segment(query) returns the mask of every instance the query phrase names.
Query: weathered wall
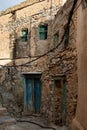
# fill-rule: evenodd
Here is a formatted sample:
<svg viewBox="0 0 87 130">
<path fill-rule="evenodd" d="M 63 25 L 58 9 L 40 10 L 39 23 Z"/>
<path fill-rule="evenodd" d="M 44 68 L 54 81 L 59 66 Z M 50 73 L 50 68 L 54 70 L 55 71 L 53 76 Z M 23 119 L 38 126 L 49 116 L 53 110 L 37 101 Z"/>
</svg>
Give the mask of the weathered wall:
<svg viewBox="0 0 87 130">
<path fill-rule="evenodd" d="M 10 80 L 6 77 L 6 73 L 3 72 L 3 78 L 1 74 L 1 77 L 3 81 L 1 84 L 2 88 L 1 93 L 3 89 L 3 86 L 7 88 L 5 93 L 12 94 L 9 98 L 10 102 L 12 107 L 12 111 L 14 110 L 18 115 L 20 106 L 19 104 L 20 99 L 21 98 L 21 102 L 20 104 L 23 105 L 23 98 L 22 95 L 17 102 L 16 104 L 16 99 L 14 98 L 16 94 L 16 89 L 13 88 L 16 86 L 21 86 L 21 94 L 24 90 L 23 91 L 23 87 L 20 83 L 21 73 L 34 72 L 42 72 L 42 76 L 41 79 L 42 83 L 41 112 L 49 121 L 53 121 L 54 122 L 58 125 L 63 125 L 62 122 L 63 118 L 66 123 L 66 125 L 70 126 L 71 124 L 71 120 L 74 118 L 75 114 L 76 106 L 77 102 L 77 52 L 75 43 L 76 39 L 76 14 L 73 15 L 73 21 L 71 21 L 69 27 L 70 27 L 70 31 L 68 36 L 66 38 L 65 32 L 65 28 L 68 22 L 69 14 L 73 4 L 73 0 L 69 0 L 67 4 L 64 5 L 57 14 L 55 20 L 53 21 L 54 16 L 56 13 L 59 7 L 59 4 L 57 0 L 53 2 L 53 7 L 51 10 L 49 9 L 51 2 L 50 0 L 48 1 L 44 1 L 19 10 L 18 10 L 12 14 L 10 14 L 6 15 L 6 16 L 10 15 L 10 19 L 9 23 L 8 20 L 5 25 L 1 26 L 2 31 L 8 33 L 10 29 L 10 46 L 11 56 L 13 53 L 13 49 L 15 49 L 15 44 L 17 44 L 15 54 L 16 52 L 16 58 L 25 56 L 23 57 L 31 56 L 31 57 L 19 59 L 15 60 L 15 65 L 20 65 L 16 67 L 17 71 L 16 70 L 15 77 L 11 73 L 12 73 L 12 67 L 10 67 L 10 73 L 9 73 L 8 69 L 6 69 L 9 76 Z M 38 32 L 37 28 L 40 23 L 48 23 L 48 39 L 45 41 L 41 40 L 41 42 L 38 37 Z M 60 89 L 58 88 L 56 93 L 56 89 L 54 83 L 56 77 L 64 77 L 64 84 L 66 84 L 66 90 L 64 90 L 64 94 L 65 96 L 66 97 L 62 98 L 64 101 L 64 111 L 62 114 L 62 105 L 61 107 L 62 102 L 61 98 L 62 96 L 62 89 L 64 89 L 64 87 Z M 30 31 L 31 36 L 28 42 L 21 45 L 21 42 L 19 41 L 21 34 L 21 29 L 23 28 L 28 28 Z M 45 53 L 50 49 L 51 49 L 57 46 L 56 45 L 60 44 L 60 46 L 49 53 L 45 56 L 44 56 L 33 62 L 30 62 L 36 58 L 35 56 L 41 55 Z M 55 33 L 56 33 L 59 32 L 58 42 L 54 44 L 53 37 Z M 61 43 L 60 42 L 64 33 L 65 37 Z M 7 106 L 7 100 L 3 103 Z M 24 112 L 23 111 L 23 106 L 22 105 L 21 112 L 20 113 Z M 26 63 L 28 64 L 21 66 L 21 64 Z M 56 7 L 54 6 L 55 2 L 58 6 Z M 1 16 L 1 21 L 3 17 L 5 18 L 5 16 Z M 66 39 L 69 40 L 66 45 Z M 32 14 L 28 13 L 32 10 Z M 7 84 L 9 84 L 10 88 L 9 89 Z M 17 50 L 19 46 L 21 49 Z M 64 119 L 63 116 L 67 116 Z M 5 94 L 1 96 L 4 97 Z M 16 68 L 14 67 L 13 67 L 14 70 Z M 14 105 L 15 103 L 15 107 L 14 109 Z M 16 106 L 18 109 L 16 110 Z M 10 65 L 14 65 L 14 62 L 13 64 Z M 30 16 L 33 15 L 32 17 Z M 5 84 L 2 83 L 4 82 Z M 57 91 L 59 90 L 60 92 Z"/>
<path fill-rule="evenodd" d="M 2 71 L 3 75 L 1 73 L 1 90 L 2 96 L 1 96 L 2 103 L 9 109 L 9 113 L 10 111 L 14 113 L 19 113 L 23 112 L 23 93 L 22 93 L 24 90 L 23 85 L 20 84 L 20 80 L 21 78 L 20 73 L 25 72 L 25 73 L 30 72 L 36 72 L 41 71 L 42 73 L 45 69 L 46 71 L 46 66 L 47 56 L 41 58 L 35 62 L 32 63 L 27 66 L 23 67 L 22 68 L 21 64 L 28 62 L 35 59 L 36 57 L 34 56 L 42 55 L 42 54 L 47 52 L 49 43 L 48 41 L 50 37 L 50 26 L 49 28 L 50 23 L 49 21 L 53 19 L 55 15 L 62 3 L 61 4 L 59 0 L 54 0 L 51 6 L 51 1 L 47 1 L 45 0 L 41 1 L 37 0 L 32 0 L 34 1 L 29 1 L 22 3 L 22 4 L 6 10 L 6 11 L 1 12 L 0 17 L 0 50 L 1 48 L 0 53 L 1 57 L 0 58 L 12 59 L 14 57 L 14 53 L 15 53 L 15 57 L 20 59 L 15 60 L 15 65 L 20 65 L 17 69 L 19 70 L 16 72 L 15 73 L 15 68 L 10 67 L 8 68 L 6 67 L 7 69 L 4 68 L 4 71 Z M 38 25 L 42 23 L 47 23 L 48 25 L 48 39 L 46 40 L 39 40 L 38 31 Z M 28 28 L 29 32 L 28 37 L 28 42 L 21 43 L 20 40 L 21 34 L 21 30 L 24 28 Z M 21 88 L 21 92 L 19 98 L 16 100 L 15 96 L 17 96 L 16 94 L 20 92 L 20 90 Z M 3 63 L 0 59 L 0 62 L 1 66 L 4 62 L 4 65 L 10 61 L 6 62 L 5 61 L 7 60 L 3 60 Z M 20 110 L 20 103 L 22 107 L 21 109 L 21 112 L 19 112 Z M 14 62 L 13 62 L 9 65 L 13 65 L 14 67 Z M 3 45 L 3 41 L 4 39 L 5 43 Z M 23 57 L 29 57 L 27 58 L 21 58 Z M 6 36 L 5 37 L 5 38 L 2 37 Z M 19 88 L 17 87 L 20 86 Z M 8 94 L 8 99 L 7 97 Z M 2 100 L 3 99 L 4 97 L 4 100 Z M 52 9 L 51 7 L 52 5 Z M 2 56 L 3 54 L 3 58 Z M 3 94 L 2 92 L 3 90 Z"/>
<path fill-rule="evenodd" d="M 0 58 L 3 58 L 1 59 L 6 58 L 10 58 L 10 46 L 9 42 L 10 44 L 10 39 L 9 38 L 10 32 L 6 33 L 8 32 L 3 31 L 3 27 L 7 24 L 5 23 L 9 23 L 10 21 L 9 17 L 12 15 L 8 14 L 7 16 L 2 16 L 2 19 L 0 16 Z M 2 61 L 4 60 L 0 61 L 1 65 L 2 63 L 3 65 L 8 63 L 10 61 Z"/>
<path fill-rule="evenodd" d="M 3 54 L 3 58 L 8 58 L 12 57 L 12 54 L 14 50 L 14 45 L 16 48 L 16 57 L 22 57 L 32 55 L 30 56 L 35 56 L 40 55 L 46 52 L 48 48 L 48 41 L 50 34 L 49 34 L 50 31 L 48 26 L 48 28 L 49 32 L 48 31 L 48 39 L 46 40 L 39 40 L 38 31 L 38 26 L 42 23 L 47 23 L 48 25 L 49 20 L 51 20 L 56 13 L 60 6 L 61 5 L 59 0 L 55 0 L 51 5 L 51 1 L 48 1 L 45 0 L 41 1 L 32 1 L 32 4 L 29 0 L 26 5 L 26 2 L 21 4 L 21 5 L 7 10 L 1 13 L 0 18 L 0 46 L 1 44 L 0 51 L 1 59 Z M 23 28 L 28 28 L 29 33 L 28 36 L 28 42 L 24 43 L 20 43 L 21 32 Z M 22 53 L 20 54 L 21 50 L 22 52 L 23 50 L 24 54 Z M 5 35 L 4 41 L 2 39 Z M 52 9 L 50 11 L 50 9 L 52 5 Z M 4 36 L 3 34 L 4 32 Z M 3 41 L 4 43 L 3 45 Z M 43 52 L 42 50 L 43 48 Z"/>
<path fill-rule="evenodd" d="M 61 40 L 65 31 L 65 27 L 67 26 L 68 21 L 69 13 L 72 7 L 73 3 L 73 1 L 71 0 L 72 1 L 68 1 L 58 12 L 54 21 L 53 20 L 52 37 L 50 47 L 50 48 L 55 47 L 57 48 L 52 52 L 49 53 L 48 58 L 48 64 L 47 62 L 48 67 L 47 71 L 44 72 L 42 77 L 43 87 L 43 93 L 45 93 L 42 100 L 43 102 L 43 106 L 42 108 L 45 113 L 47 113 L 46 116 L 48 116 L 48 119 L 55 122 L 56 124 L 61 125 L 62 123 L 63 117 L 62 108 L 61 104 L 65 97 L 66 98 L 65 101 L 66 102 L 64 108 L 65 106 L 66 116 L 66 126 L 67 124 L 70 128 L 71 127 L 71 123 L 73 118 L 75 117 L 77 101 L 77 88 L 78 84 L 77 73 L 77 58 L 76 39 L 76 35 L 77 27 L 76 29 L 77 23 L 77 15 L 78 14 L 74 13 L 72 20 L 70 24 L 70 29 L 69 36 L 66 37 L 69 38 L 69 42 L 67 45 L 64 39 L 63 39 L 62 43 Z M 65 93 L 66 91 L 66 95 L 62 100 L 63 95 L 63 88 L 60 89 L 60 87 L 56 90 L 57 89 L 54 84 L 55 78 L 61 77 L 64 75 L 66 78 L 66 88 Z M 58 41 L 59 42 L 55 43 L 53 41 L 53 35 L 57 33 L 59 34 Z M 62 91 L 61 93 L 57 92 L 56 91 Z M 57 45 L 60 44 L 59 46 Z M 45 100 L 46 99 L 48 100 Z"/>
<path fill-rule="evenodd" d="M 77 28 L 77 40 L 76 45 L 77 43 L 78 59 L 78 102 L 76 115 L 76 119 L 73 120 L 73 122 L 72 129 L 75 130 L 86 130 L 87 128 L 87 102 L 86 104 L 87 100 L 86 102 L 87 98 L 87 70 L 86 72 L 87 64 L 87 54 L 86 56 L 87 48 L 87 2 L 85 0 L 82 2 L 79 0 L 78 5 L 80 4 L 80 5 L 77 12 L 78 12 L 78 16 L 77 19 L 78 17 L 77 21 L 78 19 Z"/>
<path fill-rule="evenodd" d="M 41 72 L 43 73 L 46 69 L 47 67 L 46 66 L 47 56 L 43 57 L 38 60 L 37 61 L 30 64 L 28 64 L 24 66 L 15 67 L 13 63 L 9 64 L 8 65 L 8 66 L 10 65 L 11 67 L 4 67 L 1 69 L 0 80 L 1 78 L 0 83 L 0 101 L 4 107 L 6 107 L 8 111 L 11 116 L 17 116 L 15 117 L 21 116 L 22 116 L 22 115 L 24 111 L 26 112 L 24 108 L 25 107 L 24 102 L 24 86 L 25 88 L 24 81 L 24 77 L 23 73 L 26 74 L 28 72 L 32 72 L 30 73 L 35 72 Z M 15 61 L 15 66 L 16 64 L 20 64 L 34 60 L 33 59 L 29 59 L 29 57 L 26 61 L 26 59 L 23 59 Z"/>
</svg>

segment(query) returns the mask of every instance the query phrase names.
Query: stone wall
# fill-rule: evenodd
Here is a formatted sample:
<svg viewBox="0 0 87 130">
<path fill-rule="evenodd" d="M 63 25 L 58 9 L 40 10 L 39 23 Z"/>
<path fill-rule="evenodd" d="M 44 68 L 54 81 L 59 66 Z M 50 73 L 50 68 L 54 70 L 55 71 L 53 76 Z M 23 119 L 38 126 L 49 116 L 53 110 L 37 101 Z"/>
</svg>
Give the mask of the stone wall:
<svg viewBox="0 0 87 130">
<path fill-rule="evenodd" d="M 67 4 L 65 4 L 58 12 L 59 6 L 60 8 L 58 1 L 54 2 L 53 6 L 54 5 L 50 11 L 50 1 L 44 1 L 30 6 L 25 8 L 16 10 L 13 14 L 12 12 L 4 16 L 3 14 L 0 18 L 1 22 L 3 17 L 3 19 L 8 16 L 8 18 L 5 24 L 1 24 L 0 31 L 4 32 L 8 34 L 9 34 L 10 40 L 7 38 L 6 40 L 8 41 L 10 48 L 8 52 L 10 55 L 9 57 L 14 56 L 12 56 L 15 48 L 15 43 L 17 46 L 16 50 L 17 49 L 21 43 L 20 44 L 19 39 L 21 35 L 21 29 L 23 28 L 27 28 L 30 30 L 31 34 L 30 40 L 22 45 L 21 46 L 21 50 L 18 50 L 15 51 L 17 59 L 12 62 L 13 63 L 6 65 L 10 67 L 8 67 L 4 66 L 4 68 L 1 74 L 1 98 L 7 99 L 3 96 L 7 93 L 9 96 L 10 94 L 9 99 L 5 100 L 2 102 L 5 106 L 6 107 L 10 106 L 11 110 L 8 110 L 14 112 L 13 114 L 18 113 L 21 115 L 24 110 L 23 109 L 24 106 L 23 95 L 24 92 L 23 83 L 21 85 L 21 80 L 23 81 L 22 77 L 20 76 L 24 73 L 31 72 L 42 72 L 41 83 L 42 81 L 41 114 L 46 117 L 46 119 L 55 123 L 58 125 L 66 125 L 70 127 L 71 123 L 71 120 L 74 118 L 76 109 L 77 99 L 77 57 L 76 42 L 75 44 L 76 38 L 76 25 L 77 23 L 76 18 L 76 14 L 75 12 L 69 26 L 69 33 L 66 33 L 65 30 L 66 27 L 68 22 L 69 14 L 72 8 L 73 2 L 73 0 L 69 0 Z M 45 41 L 40 41 L 38 37 L 38 30 L 37 32 L 38 26 L 42 23 L 48 23 L 48 39 Z M 55 44 L 53 38 L 56 33 L 58 33 L 58 40 Z M 6 91 L 6 93 L 2 92 L 4 87 Z M 55 21 L 54 19 L 53 21 L 55 13 L 56 14 Z M 18 96 L 18 99 L 15 98 L 15 96 Z M 12 75 L 12 70 L 13 72 L 14 75 Z M 4 43 L 1 40 L 2 44 Z M 61 39 L 63 39 L 62 41 L 61 43 Z M 6 78 L 6 74 L 8 75 Z M 57 5 L 54 4 L 56 3 Z M 68 34 L 67 36 L 65 35 Z M 62 36 L 64 35 L 65 37 Z M 16 67 L 16 72 L 15 70 Z M 3 72 L 3 77 L 2 75 Z"/>
<path fill-rule="evenodd" d="M 42 77 L 43 87 L 43 91 L 45 94 L 42 100 L 43 102 L 43 106 L 42 108 L 45 113 L 48 113 L 45 115 L 47 115 L 49 120 L 53 121 L 59 125 L 59 124 L 61 125 L 65 124 L 64 118 L 66 118 L 66 125 L 70 127 L 71 127 L 71 122 L 74 117 L 75 117 L 77 101 L 77 88 L 78 84 L 77 71 L 77 54 L 76 43 L 77 27 L 76 29 L 77 23 L 77 14 L 75 11 L 70 24 L 69 36 L 65 37 L 69 39 L 69 42 L 66 43 L 66 41 L 63 37 L 62 43 L 61 40 L 65 32 L 65 27 L 67 26 L 69 14 L 71 9 L 72 9 L 73 2 L 74 1 L 70 0 L 59 10 L 54 21 L 53 20 L 52 37 L 50 46 L 50 50 L 51 48 L 55 48 L 54 51 L 49 53 L 48 57 L 48 61 L 47 65 L 48 67 L 47 71 L 45 71 Z M 63 90 L 64 89 L 62 86 L 61 91 L 59 86 L 59 88 L 57 89 L 54 84 L 55 78 L 63 78 L 61 77 L 65 76 L 66 84 L 66 90 L 64 90 L 66 94 L 67 95 L 64 95 Z M 54 42 L 53 37 L 57 32 L 58 34 L 58 39 L 57 43 Z M 63 117 L 63 109 L 65 109 L 65 117 Z M 62 104 L 62 103 L 65 97 L 65 104 Z M 61 92 L 59 93 L 60 90 Z M 58 98 L 60 97 L 61 99 Z M 57 90 L 58 92 L 56 92 Z M 62 106 L 63 105 L 65 106 Z M 64 107 L 66 108 L 63 108 Z"/>
<path fill-rule="evenodd" d="M 30 55 L 31 56 L 35 56 L 40 55 L 46 52 L 48 47 L 48 40 L 50 37 L 50 31 L 49 24 L 49 20 L 53 19 L 55 14 L 56 14 L 61 5 L 59 1 L 60 0 L 55 0 L 51 6 L 51 1 L 48 1 L 44 0 L 42 1 L 32 1 L 32 3 L 29 1 L 26 2 L 21 4 L 21 5 L 11 8 L 5 11 L 1 12 L 0 19 L 0 58 L 7 58 L 11 59 L 13 56 L 14 51 L 16 51 L 16 54 L 14 55 L 18 55 L 15 57 L 25 57 Z M 39 40 L 38 31 L 38 26 L 41 24 L 45 24 L 43 23 L 48 24 L 48 39 L 46 40 Z M 28 33 L 29 31 L 28 38 L 28 42 L 24 43 L 20 43 L 21 32 L 23 28 L 28 28 Z M 21 50 L 22 52 L 23 50 L 24 54 L 20 53 Z M 43 47 L 43 51 L 41 51 L 42 49 Z M 52 5 L 52 9 L 51 7 Z M 3 43 L 4 41 L 4 45 Z M 15 48 L 16 46 L 16 50 Z"/>
<path fill-rule="evenodd" d="M 21 4 L 12 8 L 10 8 L 0 13 L 0 58 L 4 60 L 0 60 L 0 64 L 3 69 L 0 70 L 3 70 L 1 74 L 1 82 L 0 87 L 1 85 L 1 92 L 0 90 L 1 96 L 1 100 L 3 105 L 7 108 L 9 112 L 16 116 L 17 115 L 21 115 L 21 114 L 23 111 L 24 105 L 23 96 L 24 90 L 23 88 L 24 84 L 21 84 L 21 80 L 23 80 L 21 77 L 21 73 L 23 72 L 27 73 L 28 72 L 36 72 L 40 71 L 43 72 L 46 68 L 46 66 L 47 56 L 41 58 L 35 62 L 32 63 L 28 65 L 27 63 L 23 68 L 21 65 L 21 64 L 25 64 L 26 62 L 30 62 L 36 58 L 36 56 L 41 55 L 47 52 L 49 43 L 48 41 L 50 37 L 50 20 L 54 19 L 54 15 L 56 14 L 59 9 L 61 5 L 59 0 L 54 0 L 54 1 L 51 6 L 51 1 L 41 0 L 43 1 L 35 0 L 33 1 L 28 1 L 24 2 Z M 41 24 L 45 24 L 43 23 L 48 24 L 48 39 L 46 40 L 39 40 L 38 31 L 38 26 Z M 21 32 L 23 28 L 28 28 L 29 32 L 28 37 L 28 42 L 20 43 Z M 15 69 L 15 65 L 19 66 Z M 14 61 L 13 58 L 14 58 L 18 59 Z M 7 66 L 2 66 L 2 65 L 6 65 Z M 8 99 L 7 97 L 8 94 Z M 11 61 L 12 59 L 12 63 Z"/>
</svg>

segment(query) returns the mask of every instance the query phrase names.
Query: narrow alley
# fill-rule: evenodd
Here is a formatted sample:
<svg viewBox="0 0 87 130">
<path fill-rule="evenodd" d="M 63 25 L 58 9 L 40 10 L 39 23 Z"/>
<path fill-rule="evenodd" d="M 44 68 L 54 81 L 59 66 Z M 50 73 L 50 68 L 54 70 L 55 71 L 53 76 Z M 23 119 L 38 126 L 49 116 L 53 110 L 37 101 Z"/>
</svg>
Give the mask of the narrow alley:
<svg viewBox="0 0 87 130">
<path fill-rule="evenodd" d="M 0 130 L 67 130 L 67 127 L 59 127 L 55 125 L 52 123 L 47 122 L 46 120 L 39 115 L 36 115 L 36 114 L 32 116 L 26 116 L 21 118 L 17 118 L 15 119 L 9 116 L 8 112 L 7 112 L 6 108 L 5 108 L 0 105 Z"/>
<path fill-rule="evenodd" d="M 9 116 L 8 115 L 8 114 L 5 108 L 1 107 L 0 108 L 0 130 L 68 130 L 67 127 L 59 127 L 57 126 L 52 123 L 52 124 L 48 122 L 45 122 L 47 121 L 39 116 L 35 115 L 26 117 L 20 118 L 17 119 L 16 117 L 16 119 L 12 118 Z"/>
<path fill-rule="evenodd" d="M 87 9 L 87 0 L 26 0 L 19 4 L 0 12 L 0 130 L 87 130 L 87 102 L 86 104 L 87 96 L 87 72 L 86 74 L 87 66 Z"/>
</svg>

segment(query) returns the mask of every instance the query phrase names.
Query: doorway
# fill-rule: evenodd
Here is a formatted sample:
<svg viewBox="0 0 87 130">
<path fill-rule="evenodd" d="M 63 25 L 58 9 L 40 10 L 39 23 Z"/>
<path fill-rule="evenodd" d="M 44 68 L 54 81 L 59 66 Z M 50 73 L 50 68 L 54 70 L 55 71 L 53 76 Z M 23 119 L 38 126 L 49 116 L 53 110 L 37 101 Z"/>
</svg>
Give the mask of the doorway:
<svg viewBox="0 0 87 130">
<path fill-rule="evenodd" d="M 54 82 L 54 96 L 55 94 L 54 101 L 54 118 L 55 124 L 56 124 L 61 126 L 66 125 L 66 80 L 65 76 L 57 76 L 59 77 L 55 77 Z"/>
<path fill-rule="evenodd" d="M 24 96 L 25 100 L 24 98 L 25 106 L 26 110 L 31 113 L 33 112 L 37 113 L 40 112 L 41 100 L 41 83 L 40 79 L 41 75 L 25 75 L 25 87 Z"/>
</svg>

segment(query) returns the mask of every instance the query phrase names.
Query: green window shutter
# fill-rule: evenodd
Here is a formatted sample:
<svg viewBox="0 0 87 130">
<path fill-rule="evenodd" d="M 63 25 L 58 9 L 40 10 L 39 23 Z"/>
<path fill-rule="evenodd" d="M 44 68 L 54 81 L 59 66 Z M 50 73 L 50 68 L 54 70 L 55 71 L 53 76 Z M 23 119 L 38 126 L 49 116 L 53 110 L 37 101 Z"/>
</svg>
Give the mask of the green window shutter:
<svg viewBox="0 0 87 130">
<path fill-rule="evenodd" d="M 40 40 L 44 40 L 45 38 L 45 34 L 40 32 Z"/>
<path fill-rule="evenodd" d="M 22 34 L 21 39 L 22 42 L 27 42 L 28 29 L 24 29 L 26 30 L 22 30 Z"/>
<path fill-rule="evenodd" d="M 40 40 L 44 40 L 47 39 L 47 34 L 48 28 L 47 30 L 47 25 L 41 25 L 39 28 L 39 36 Z"/>
<path fill-rule="evenodd" d="M 27 34 L 27 32 L 26 31 L 22 31 L 22 36 L 28 35 Z"/>
<path fill-rule="evenodd" d="M 22 42 L 27 42 L 27 36 L 22 36 L 21 39 Z"/>
<path fill-rule="evenodd" d="M 44 32 L 45 30 L 44 26 L 40 26 L 39 30 L 41 31 L 39 32 Z"/>
</svg>

